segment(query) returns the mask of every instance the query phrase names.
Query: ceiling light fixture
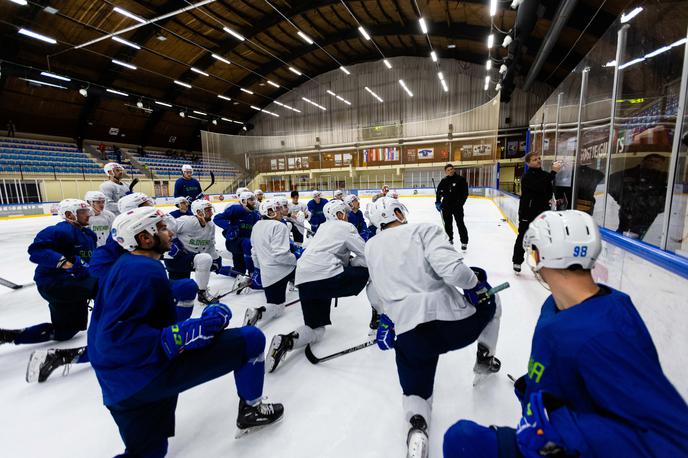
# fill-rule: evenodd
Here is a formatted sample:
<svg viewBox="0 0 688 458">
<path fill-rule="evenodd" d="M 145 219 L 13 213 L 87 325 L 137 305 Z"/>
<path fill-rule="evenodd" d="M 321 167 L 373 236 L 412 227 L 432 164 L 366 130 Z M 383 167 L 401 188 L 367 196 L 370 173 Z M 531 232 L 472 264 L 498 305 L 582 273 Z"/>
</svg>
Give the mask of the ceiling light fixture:
<svg viewBox="0 0 688 458">
<path fill-rule="evenodd" d="M 138 100 L 140 101 L 137 101 L 136 105 L 139 109 L 143 108 L 144 105 L 141 99 Z"/>
<path fill-rule="evenodd" d="M 212 54 L 212 57 L 216 59 L 229 65 L 232 63 L 228 60 L 216 54 Z"/>
<path fill-rule="evenodd" d="M 399 82 L 403 89 L 405 90 L 409 97 L 413 97 L 413 94 L 406 85 L 404 81 L 400 79 Z"/>
<path fill-rule="evenodd" d="M 502 47 L 506 48 L 511 44 L 513 40 L 511 36 L 507 34 L 504 38 L 502 45 Z"/>
<path fill-rule="evenodd" d="M 222 99 L 224 100 L 231 101 L 232 99 L 226 96 L 218 94 L 217 97 Z"/>
<path fill-rule="evenodd" d="M 489 71 L 491 70 L 492 66 L 492 61 L 489 57 L 488 60 L 486 62 L 486 70 Z"/>
<path fill-rule="evenodd" d="M 360 27 L 359 25 L 358 30 L 363 37 L 367 40 L 371 40 L 371 38 L 367 31 L 361 26 Z"/>
<path fill-rule="evenodd" d="M 80 88 L 78 92 L 80 92 L 78 93 L 84 97 L 86 97 L 88 96 L 88 92 L 87 88 Z"/>
<path fill-rule="evenodd" d="M 245 39 L 242 35 L 231 29 L 227 27 L 223 27 L 223 30 L 236 38 L 241 41 L 245 41 Z"/>
<path fill-rule="evenodd" d="M 326 108 L 309 99 L 305 97 L 302 97 L 302 101 L 303 100 L 312 105 L 324 111 L 326 111 Z"/>
<path fill-rule="evenodd" d="M 392 65 L 391 64 L 387 59 L 383 59 L 383 62 L 385 66 L 389 69 L 392 69 Z"/>
<path fill-rule="evenodd" d="M 622 23 L 626 23 L 628 22 L 643 11 L 643 7 L 637 7 L 627 14 L 622 14 L 620 21 Z"/>
<path fill-rule="evenodd" d="M 303 75 L 302 74 L 300 71 L 295 68 L 291 66 L 289 66 L 288 69 L 293 73 L 299 76 Z"/>
<path fill-rule="evenodd" d="M 48 72 L 43 71 L 42 73 L 41 71 L 41 75 L 44 76 L 60 80 L 69 82 L 71 79 L 67 77 L 62 76 Z"/>
<path fill-rule="evenodd" d="M 172 105 L 164 102 L 159 101 L 155 101 L 154 103 L 162 106 L 168 107 L 172 107 Z"/>
<path fill-rule="evenodd" d="M 343 66 L 340 66 L 339 69 L 347 75 L 350 75 L 350 71 Z"/>
<path fill-rule="evenodd" d="M 223 117 L 220 118 L 220 119 L 227 122 L 235 122 L 227 118 Z"/>
<path fill-rule="evenodd" d="M 179 116 L 183 118 L 187 117 L 186 116 L 185 110 L 184 112 L 183 110 L 179 112 Z"/>
<path fill-rule="evenodd" d="M 443 81 L 444 80 L 444 76 L 442 72 L 441 71 L 437 73 L 437 75 L 440 81 Z"/>
<path fill-rule="evenodd" d="M 56 40 L 52 38 L 32 31 L 24 28 L 19 28 L 18 33 L 23 35 L 43 41 L 52 44 L 56 44 L 57 42 Z"/>
<path fill-rule="evenodd" d="M 267 80 L 267 83 L 274 87 L 279 88 L 280 86 L 276 83 L 270 80 Z"/>
<path fill-rule="evenodd" d="M 218 124 L 217 119 L 213 119 L 212 122 L 213 125 L 217 125 Z"/>
<path fill-rule="evenodd" d="M 112 63 L 134 70 L 138 69 L 137 68 L 136 66 L 130 64 L 116 59 L 112 59 Z"/>
<path fill-rule="evenodd" d="M 26 6 L 28 4 L 26 0 L 9 0 L 16 4 L 23 6 Z"/>
<path fill-rule="evenodd" d="M 138 50 L 142 49 L 141 48 L 140 46 L 127 40 L 121 38 L 117 36 L 112 36 L 111 39 L 120 43 Z"/>
<path fill-rule="evenodd" d="M 19 78 L 29 82 L 35 84 L 57 88 L 63 89 L 67 89 L 67 87 L 55 84 L 32 79 L 24 78 Z"/>
<path fill-rule="evenodd" d="M 383 103 L 383 99 L 377 95 L 374 91 L 372 91 L 369 87 L 365 86 L 364 89 L 373 96 L 381 103 Z"/>
<path fill-rule="evenodd" d="M 194 67 L 191 67 L 190 70 L 195 73 L 200 74 L 207 77 L 210 76 L 209 74 L 201 70 Z"/>
<path fill-rule="evenodd" d="M 145 25 L 146 21 L 146 20 L 124 9 L 119 7 L 116 7 L 112 10 L 120 14 L 135 20 Z"/>
<path fill-rule="evenodd" d="M 488 49 L 491 49 L 493 47 L 494 43 L 494 34 L 490 34 L 488 37 L 487 41 L 487 45 Z"/>
<path fill-rule="evenodd" d="M 255 93 L 249 90 L 244 88 L 240 88 L 241 91 L 246 93 L 252 95 Z"/>
<path fill-rule="evenodd" d="M 314 43 L 312 39 L 307 35 L 301 31 L 299 30 L 297 33 L 297 35 L 310 45 L 311 45 Z"/>
<path fill-rule="evenodd" d="M 437 62 L 437 56 L 435 51 L 433 51 L 435 50 L 431 51 L 430 56 L 433 62 Z"/>
<path fill-rule="evenodd" d="M 493 17 L 496 15 L 497 7 L 497 0 L 490 0 L 490 4 L 489 11 L 491 17 Z"/>
<path fill-rule="evenodd" d="M 423 34 L 427 34 L 428 32 L 427 26 L 423 17 L 422 17 L 420 18 L 419 19 L 419 23 L 421 30 Z"/>
<path fill-rule="evenodd" d="M 443 79 L 442 78 L 441 83 L 442 87 L 444 91 L 444 92 L 448 92 L 448 87 L 445 80 Z"/>
<path fill-rule="evenodd" d="M 507 72 L 508 68 L 505 64 L 503 64 L 500 66 L 499 73 L 502 74 L 503 74 Z"/>
<path fill-rule="evenodd" d="M 174 79 L 174 83 L 181 86 L 189 89 L 193 87 L 189 84 L 181 81 L 175 80 Z"/>
<path fill-rule="evenodd" d="M 253 105 L 250 105 L 250 109 L 251 108 L 255 110 L 260 111 L 262 110 L 260 108 Z"/>
<path fill-rule="evenodd" d="M 106 91 L 107 92 L 122 96 L 127 97 L 129 96 L 129 94 L 119 91 L 107 88 Z"/>
<path fill-rule="evenodd" d="M 193 109 L 193 113 L 205 116 L 207 116 L 207 113 L 194 110 Z"/>
<path fill-rule="evenodd" d="M 352 103 L 338 95 L 336 95 L 336 98 L 344 103 L 348 105 L 352 105 L 350 104 Z"/>
</svg>

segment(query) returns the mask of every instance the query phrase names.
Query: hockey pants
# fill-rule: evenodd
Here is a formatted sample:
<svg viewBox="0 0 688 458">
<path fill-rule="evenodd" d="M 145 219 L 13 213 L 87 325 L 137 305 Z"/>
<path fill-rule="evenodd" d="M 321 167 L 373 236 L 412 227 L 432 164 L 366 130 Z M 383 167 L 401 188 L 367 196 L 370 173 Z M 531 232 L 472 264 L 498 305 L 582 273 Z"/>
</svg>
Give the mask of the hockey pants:
<svg viewBox="0 0 688 458">
<path fill-rule="evenodd" d="M 507 427 L 498 427 L 494 426 L 486 427 L 467 420 L 461 420 L 450 427 L 444 435 L 443 448 L 443 458 L 459 458 L 463 457 L 478 458 L 519 458 L 523 457 L 517 445 L 515 429 Z"/>
</svg>

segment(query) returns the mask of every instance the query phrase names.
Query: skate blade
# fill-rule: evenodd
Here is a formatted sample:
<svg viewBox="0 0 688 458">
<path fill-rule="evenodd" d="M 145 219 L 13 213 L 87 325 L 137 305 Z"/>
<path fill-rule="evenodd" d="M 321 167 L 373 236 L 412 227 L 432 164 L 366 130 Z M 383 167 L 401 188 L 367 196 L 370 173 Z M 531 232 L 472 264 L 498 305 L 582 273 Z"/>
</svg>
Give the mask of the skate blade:
<svg viewBox="0 0 688 458">
<path fill-rule="evenodd" d="M 46 350 L 37 350 L 32 352 L 27 367 L 26 374 L 25 378 L 27 383 L 33 383 L 38 382 L 42 362 L 45 361 L 48 351 Z"/>
<path fill-rule="evenodd" d="M 497 373 L 495 372 L 489 372 L 485 373 L 474 373 L 473 385 L 471 386 L 475 387 L 482 384 L 483 383 L 493 375 Z"/>
<path fill-rule="evenodd" d="M 238 428 L 235 434 L 235 439 L 239 439 L 249 434 L 254 433 L 261 430 L 269 427 L 281 422 L 284 416 L 284 413 L 278 419 L 271 423 L 251 427 L 242 429 Z"/>
<path fill-rule="evenodd" d="M 429 453 L 429 443 L 428 438 L 426 434 L 419 430 L 415 430 L 409 434 L 408 443 L 407 458 L 427 458 Z"/>
</svg>

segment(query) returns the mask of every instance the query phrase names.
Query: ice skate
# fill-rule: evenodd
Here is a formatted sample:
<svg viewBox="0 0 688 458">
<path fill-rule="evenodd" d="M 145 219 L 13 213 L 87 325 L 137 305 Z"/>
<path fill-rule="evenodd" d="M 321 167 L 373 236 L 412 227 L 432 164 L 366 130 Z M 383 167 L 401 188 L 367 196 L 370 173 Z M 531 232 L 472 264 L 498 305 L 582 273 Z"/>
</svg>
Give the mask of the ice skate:
<svg viewBox="0 0 688 458">
<path fill-rule="evenodd" d="M 411 427 L 408 432 L 407 441 L 407 458 L 427 458 L 428 456 L 429 442 L 427 430 L 427 424 L 424 418 L 420 415 L 415 415 L 410 419 Z"/>
<path fill-rule="evenodd" d="M 485 345 L 478 343 L 478 349 L 476 357 L 476 362 L 473 369 L 475 375 L 474 377 L 473 386 L 476 386 L 486 379 L 490 375 L 499 372 L 502 363 L 494 356 L 489 354 L 489 350 Z"/>
<path fill-rule="evenodd" d="M 513 270 L 516 275 L 519 275 L 521 271 L 521 264 L 515 263 L 513 263 Z"/>
<path fill-rule="evenodd" d="M 86 347 L 71 349 L 46 349 L 33 351 L 30 356 L 26 373 L 26 380 L 28 383 L 45 382 L 56 369 L 64 365 L 63 376 L 68 375 L 70 365 L 75 362 L 84 351 Z"/>
<path fill-rule="evenodd" d="M 287 352 L 293 350 L 294 339 L 295 337 L 293 332 L 289 334 L 279 334 L 273 337 L 266 358 L 266 368 L 267 372 L 274 372 L 281 361 L 285 359 Z"/>
<path fill-rule="evenodd" d="M 199 290 L 198 293 L 197 298 L 200 303 L 207 305 L 218 302 L 218 299 L 212 294 L 207 290 Z"/>
<path fill-rule="evenodd" d="M 372 309 L 372 313 L 371 320 L 369 324 L 370 332 L 369 330 L 369 335 L 371 335 L 375 334 L 378 328 L 379 324 L 379 315 L 377 311 L 373 308 Z"/>
<path fill-rule="evenodd" d="M 292 292 L 293 291 L 298 291 L 298 287 L 295 285 L 293 281 L 289 281 L 288 284 L 288 291 Z"/>
<path fill-rule="evenodd" d="M 7 343 L 13 343 L 16 338 L 23 332 L 23 329 L 16 330 L 4 329 L 0 329 L 0 345 Z"/>
<path fill-rule="evenodd" d="M 234 283 L 231 289 L 238 292 L 245 288 L 251 284 L 251 280 L 249 276 L 243 275 L 236 275 Z"/>
<path fill-rule="evenodd" d="M 283 405 L 279 403 L 267 403 L 261 402 L 255 406 L 250 406 L 242 399 L 240 401 L 237 419 L 237 432 L 235 438 L 239 438 L 247 434 L 261 429 L 276 422 L 282 418 L 284 410 Z"/>
<path fill-rule="evenodd" d="M 244 317 L 243 326 L 255 326 L 256 324 L 262 317 L 263 312 L 266 310 L 263 306 L 256 308 L 249 308 L 247 309 Z"/>
<path fill-rule="evenodd" d="M 467 252 L 467 249 L 468 245 L 466 244 L 461 244 L 461 250 L 465 252 L 466 250 Z"/>
</svg>

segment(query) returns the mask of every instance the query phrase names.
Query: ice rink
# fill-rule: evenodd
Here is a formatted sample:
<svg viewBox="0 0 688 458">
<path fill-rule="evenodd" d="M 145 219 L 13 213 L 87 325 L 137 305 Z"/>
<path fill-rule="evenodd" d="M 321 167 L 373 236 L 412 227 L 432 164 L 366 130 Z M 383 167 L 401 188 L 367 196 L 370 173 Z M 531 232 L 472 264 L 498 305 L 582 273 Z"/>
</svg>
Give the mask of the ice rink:
<svg viewBox="0 0 688 458">
<path fill-rule="evenodd" d="M 316 366 L 309 364 L 301 350 L 293 351 L 275 373 L 266 375 L 265 393 L 271 401 L 285 403 L 285 417 L 280 423 L 240 439 L 234 439 L 238 400 L 231 374 L 181 394 L 177 409 L 176 436 L 170 440 L 169 457 L 234 457 L 323 458 L 404 457 L 406 433 L 393 351 L 383 352 L 374 346 Z M 521 413 L 507 374 L 519 376 L 526 372 L 532 334 L 541 304 L 547 295 L 524 264 L 524 272 L 517 278 L 511 271 L 511 255 L 515 234 L 492 201 L 482 198 L 469 198 L 465 210 L 470 239 L 465 263 L 486 268 L 492 286 L 508 280 L 512 287 L 500 294 L 503 306 L 500 338 L 496 355 L 502 362 L 502 371 L 474 389 L 472 384 L 476 345 L 441 356 L 436 378 L 430 432 L 430 457 L 441 457 L 442 435 L 457 419 L 466 418 L 487 424 L 515 426 Z M 86 343 L 85 331 L 69 342 L 19 346 L 0 345 L 0 456 L 107 457 L 124 451 L 113 419 L 102 403 L 101 392 L 93 371 L 88 364 L 73 365 L 65 378 L 59 368 L 46 383 L 28 385 L 23 378 L 30 353 L 37 348 L 78 346 Z M 0 221 L 0 242 L 5 258 L 0 267 L 0 276 L 18 283 L 30 282 L 35 268 L 29 261 L 26 249 L 39 230 L 58 221 L 55 216 Z M 312 347 L 315 355 L 325 355 L 369 340 L 370 306 L 364 292 L 357 297 L 340 299 L 324 339 Z M 34 286 L 15 291 L 0 287 L 0 328 L 15 328 L 49 321 L 48 307 Z M 410 209 L 409 222 L 441 223 L 430 197 L 400 198 Z M 269 343 L 274 334 L 289 332 L 303 323 L 299 304 L 287 308 L 285 315 L 263 327 Z M 229 295 L 224 302 L 234 311 L 230 327 L 241 325 L 246 307 L 265 303 L 262 291 L 244 295 Z M 212 275 L 210 286 L 216 292 L 231 288 L 233 279 Z M 224 241 L 217 231 L 218 249 L 224 250 Z M 193 315 L 200 315 L 201 308 L 197 305 Z M 297 298 L 293 291 L 287 298 Z"/>
</svg>

